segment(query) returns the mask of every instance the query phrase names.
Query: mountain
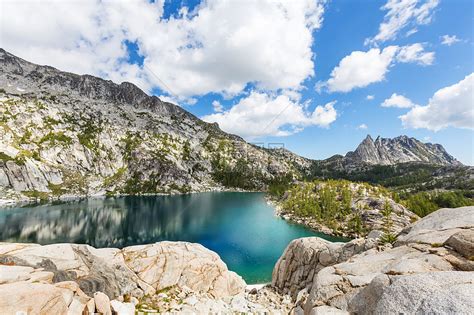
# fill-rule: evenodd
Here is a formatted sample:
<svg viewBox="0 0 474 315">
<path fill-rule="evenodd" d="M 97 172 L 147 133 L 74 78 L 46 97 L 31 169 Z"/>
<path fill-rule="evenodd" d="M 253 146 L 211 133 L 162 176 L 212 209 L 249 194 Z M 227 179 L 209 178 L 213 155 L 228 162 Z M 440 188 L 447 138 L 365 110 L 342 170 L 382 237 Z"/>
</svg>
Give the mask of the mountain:
<svg viewBox="0 0 474 315">
<path fill-rule="evenodd" d="M 177 105 L 162 101 L 157 96 L 150 96 L 131 83 L 126 82 L 118 84 L 89 75 L 79 75 L 60 71 L 52 67 L 36 65 L 13 55 L 0 48 L 0 202 L 6 199 L 17 200 L 35 198 L 45 199 L 71 196 L 193 192 L 219 190 L 232 187 L 250 190 L 265 190 L 270 186 L 280 190 L 292 180 L 306 178 L 341 178 L 366 181 L 391 186 L 409 181 L 426 183 L 436 178 L 436 183 L 422 187 L 438 187 L 440 182 L 445 187 L 466 187 L 465 182 L 472 184 L 474 170 L 470 167 L 464 167 L 444 150 L 441 145 L 425 143 L 405 136 L 389 139 L 367 137 L 354 152 L 319 161 L 307 159 L 284 149 L 266 149 L 245 142 L 241 137 L 223 132 L 217 124 L 206 123 Z"/>
<path fill-rule="evenodd" d="M 423 143 L 416 139 L 405 136 L 400 136 L 392 139 L 377 137 L 375 141 L 368 135 L 357 148 L 355 151 L 346 153 L 345 158 L 353 164 L 361 162 L 374 165 L 392 165 L 400 163 L 417 162 L 439 165 L 462 165 L 453 156 L 449 155 L 443 147 L 439 144 Z"/>
<path fill-rule="evenodd" d="M 222 132 L 216 124 L 206 123 L 178 106 L 161 100 L 155 96 L 149 96 L 133 84 L 126 82 L 118 84 L 89 75 L 78 75 L 60 71 L 52 67 L 33 64 L 0 49 L 0 151 L 0 199 L 23 199 L 27 197 L 41 198 L 77 195 L 189 192 L 222 189 L 229 186 L 250 189 L 263 189 L 271 182 L 281 177 L 299 177 L 302 169 L 308 168 L 310 161 L 292 153 L 266 149 L 249 144 L 240 137 Z"/>
<path fill-rule="evenodd" d="M 410 193 L 420 191 L 426 191 L 443 189 L 448 190 L 457 189 L 470 191 L 474 189 L 474 166 L 465 166 L 448 153 L 440 144 L 423 143 L 416 139 L 405 136 L 401 136 L 391 139 L 377 137 L 375 142 L 369 134 L 359 145 L 355 151 L 348 152 L 345 156 L 336 155 L 328 159 L 313 162 L 308 177 L 324 179 L 328 178 L 367 182 Z"/>
</svg>

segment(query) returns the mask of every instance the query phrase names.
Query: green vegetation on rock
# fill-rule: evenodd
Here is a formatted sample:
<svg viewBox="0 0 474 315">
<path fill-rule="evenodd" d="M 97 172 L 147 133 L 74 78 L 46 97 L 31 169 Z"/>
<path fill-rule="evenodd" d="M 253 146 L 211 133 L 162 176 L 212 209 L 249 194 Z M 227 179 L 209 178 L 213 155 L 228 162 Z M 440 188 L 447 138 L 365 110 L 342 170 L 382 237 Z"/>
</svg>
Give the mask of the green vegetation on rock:
<svg viewBox="0 0 474 315">
<path fill-rule="evenodd" d="M 453 208 L 474 205 L 473 193 L 469 191 L 441 191 L 439 192 L 421 192 L 413 194 L 406 194 L 406 200 L 401 201 L 406 205 L 406 207 L 421 217 L 423 217 L 441 208 Z"/>
</svg>

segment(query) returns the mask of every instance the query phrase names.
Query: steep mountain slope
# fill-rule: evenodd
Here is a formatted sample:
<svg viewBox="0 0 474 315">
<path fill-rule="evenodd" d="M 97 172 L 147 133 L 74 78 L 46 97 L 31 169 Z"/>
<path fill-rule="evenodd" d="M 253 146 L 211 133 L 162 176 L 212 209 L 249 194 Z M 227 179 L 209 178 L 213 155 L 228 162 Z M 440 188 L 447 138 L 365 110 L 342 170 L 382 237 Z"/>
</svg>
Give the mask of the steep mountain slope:
<svg viewBox="0 0 474 315">
<path fill-rule="evenodd" d="M 353 181 L 362 181 L 380 185 L 402 191 L 411 192 L 441 189 L 451 189 L 474 190 L 474 166 L 465 166 L 447 153 L 445 149 L 439 144 L 423 143 L 414 138 L 410 138 L 406 136 L 401 136 L 391 139 L 377 137 L 375 141 L 368 135 L 353 152 L 348 152 L 345 156 L 337 155 L 325 160 L 313 161 L 308 178 L 318 178 L 347 179 Z"/>
<path fill-rule="evenodd" d="M 184 192 L 220 189 L 224 186 L 237 186 L 249 189 L 260 189 L 279 176 L 298 176 L 301 169 L 308 168 L 310 161 L 288 152 L 282 153 L 257 147 L 249 144 L 239 137 L 222 132 L 216 124 L 207 124 L 178 106 L 165 102 L 154 96 L 148 96 L 133 84 L 125 82 L 120 85 L 88 75 L 77 75 L 60 71 L 52 67 L 35 65 L 0 49 L 0 199 L 32 197 L 126 193 Z"/>
<path fill-rule="evenodd" d="M 357 148 L 354 152 L 348 152 L 345 157 L 353 164 L 361 162 L 370 164 L 387 165 L 392 165 L 400 163 L 413 162 L 420 162 L 439 165 L 460 165 L 461 163 L 447 153 L 445 149 L 440 144 L 423 143 L 414 138 L 404 136 L 400 136 L 392 139 L 377 137 L 375 141 L 368 135 Z"/>
</svg>

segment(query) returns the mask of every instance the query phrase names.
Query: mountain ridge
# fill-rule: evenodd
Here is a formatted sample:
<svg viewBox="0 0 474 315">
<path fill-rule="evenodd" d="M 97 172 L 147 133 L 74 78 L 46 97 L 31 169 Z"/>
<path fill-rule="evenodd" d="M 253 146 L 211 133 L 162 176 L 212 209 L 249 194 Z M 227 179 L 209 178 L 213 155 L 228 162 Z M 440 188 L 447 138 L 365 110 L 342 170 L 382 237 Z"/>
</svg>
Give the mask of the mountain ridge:
<svg viewBox="0 0 474 315">
<path fill-rule="evenodd" d="M 225 133 L 215 124 L 206 123 L 177 105 L 161 101 L 157 96 L 150 96 L 131 83 L 118 84 L 88 75 L 78 75 L 61 71 L 49 66 L 39 66 L 12 55 L 4 50 L 0 50 L 0 137 L 0 196 L 4 199 L 16 199 L 24 197 L 77 196 L 101 194 L 167 193 L 220 190 L 230 186 L 261 190 L 273 180 L 283 176 L 298 177 L 301 169 L 308 166 L 310 161 L 289 152 L 285 154 L 251 145 L 238 136 Z"/>
<path fill-rule="evenodd" d="M 302 157 L 288 150 L 262 148 L 246 142 L 241 137 L 222 131 L 217 124 L 207 123 L 178 106 L 148 95 L 132 83 L 126 82 L 119 84 L 89 75 L 81 75 L 61 71 L 50 66 L 40 66 L 17 57 L 0 48 L 0 161 L 0 199 L 18 200 L 27 197 L 39 198 L 114 194 L 195 192 L 235 187 L 250 190 L 265 190 L 274 182 L 281 183 L 307 177 L 315 165 L 345 170 L 371 163 L 397 163 L 415 161 L 423 161 L 443 165 L 460 165 L 441 145 L 423 144 L 416 139 L 403 136 L 388 140 L 379 137 L 375 142 L 369 135 L 354 152 L 320 161 Z M 404 142 L 413 144 L 419 153 L 399 155 L 400 148 L 407 150 L 406 146 L 394 145 L 388 150 L 381 145 Z"/>
<path fill-rule="evenodd" d="M 375 141 L 368 135 L 359 145 L 355 151 L 351 151 L 346 154 L 345 158 L 350 160 L 354 163 L 363 162 L 370 164 L 388 165 L 392 165 L 400 163 L 413 162 L 420 162 L 441 165 L 463 165 L 447 152 L 441 144 L 423 143 L 415 138 L 404 135 L 398 136 L 394 138 L 383 138 L 378 136 Z"/>
</svg>

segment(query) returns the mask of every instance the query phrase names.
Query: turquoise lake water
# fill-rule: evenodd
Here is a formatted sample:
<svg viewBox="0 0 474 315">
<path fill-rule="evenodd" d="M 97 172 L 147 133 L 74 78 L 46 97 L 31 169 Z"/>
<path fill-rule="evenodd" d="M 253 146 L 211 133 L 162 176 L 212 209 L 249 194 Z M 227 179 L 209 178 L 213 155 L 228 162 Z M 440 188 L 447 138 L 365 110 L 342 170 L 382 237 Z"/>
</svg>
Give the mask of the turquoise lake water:
<svg viewBox="0 0 474 315">
<path fill-rule="evenodd" d="M 0 240 L 12 242 L 33 242 L 43 244 L 66 242 L 83 243 L 98 247 L 122 247 L 165 240 L 197 242 L 218 253 L 229 268 L 243 277 L 247 283 L 259 283 L 271 281 L 271 274 L 274 265 L 290 241 L 297 238 L 311 236 L 319 236 L 332 241 L 341 240 L 314 232 L 299 225 L 291 224 L 275 216 L 274 209 L 265 202 L 263 193 L 220 192 L 205 193 L 167 196 L 132 196 L 98 199 L 94 198 L 61 203 L 13 208 L 0 209 Z"/>
</svg>

